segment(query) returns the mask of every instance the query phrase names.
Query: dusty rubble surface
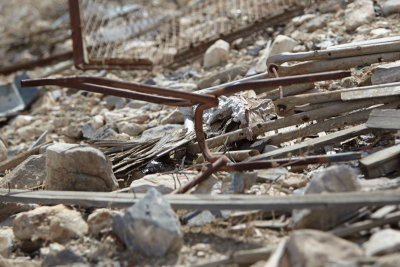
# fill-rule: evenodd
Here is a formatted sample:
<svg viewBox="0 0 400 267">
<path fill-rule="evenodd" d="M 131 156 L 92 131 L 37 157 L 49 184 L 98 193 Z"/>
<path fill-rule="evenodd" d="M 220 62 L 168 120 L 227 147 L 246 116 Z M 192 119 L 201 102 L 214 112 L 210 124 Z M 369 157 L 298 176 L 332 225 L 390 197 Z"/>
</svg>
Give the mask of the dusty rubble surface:
<svg viewBox="0 0 400 267">
<path fill-rule="evenodd" d="M 296 209 L 291 212 L 284 211 L 174 210 L 161 194 L 168 194 L 199 173 L 204 164 L 192 133 L 186 133 L 191 111 L 133 100 L 53 86 L 40 88 L 38 97 L 30 107 L 14 116 L 0 119 L 0 185 L 4 192 L 9 189 L 103 191 L 117 191 L 133 195 L 148 192 L 143 201 L 127 209 L 83 207 L 79 205 L 39 205 L 35 203 L 0 203 L 0 266 L 214 266 L 398 266 L 400 259 L 399 209 L 397 205 L 356 208 Z M 320 194 L 322 200 L 327 192 L 374 192 L 387 189 L 397 190 L 400 186 L 398 135 L 393 128 L 373 132 L 362 128 L 367 117 L 347 123 L 327 122 L 320 128 L 315 127 L 308 133 L 296 133 L 328 118 L 311 117 L 331 103 L 325 103 L 282 110 L 269 99 L 284 102 L 285 98 L 279 100 L 279 90 L 257 93 L 252 90 L 238 94 L 233 98 L 222 98 L 218 109 L 205 114 L 204 127 L 209 138 L 229 133 L 244 127 L 296 116 L 302 113 L 315 119 L 305 119 L 251 136 L 249 132 L 240 141 L 212 146 L 212 152 L 224 153 L 236 161 L 245 161 L 250 157 L 263 155 L 283 157 L 293 154 L 298 156 L 317 155 L 333 155 L 345 152 L 361 152 L 365 156 L 384 149 L 394 149 L 394 158 L 384 167 L 367 164 L 375 159 L 351 160 L 340 163 L 324 163 L 274 168 L 242 173 L 218 172 L 192 190 L 197 194 L 282 196 Z M 266 71 L 266 57 L 284 52 L 301 52 L 323 49 L 335 45 L 400 35 L 400 2 L 395 0 L 385 1 L 326 1 L 304 10 L 304 14 L 276 27 L 268 27 L 245 38 L 239 38 L 230 44 L 220 41 L 208 50 L 205 55 L 175 70 L 156 66 L 152 71 L 78 70 L 68 61 L 27 70 L 28 77 L 83 75 L 99 76 L 190 91 L 195 91 L 241 78 L 245 76 Z M 70 51 L 72 47 L 66 15 L 68 11 L 67 1 L 21 1 L 0 1 L 1 68 Z M 339 80 L 318 82 L 290 95 L 323 92 L 370 85 L 379 78 L 377 68 L 386 62 L 351 67 L 353 76 Z M 363 104 L 332 103 L 333 110 L 343 108 L 345 112 L 357 112 L 374 105 L 385 103 L 392 111 L 399 108 L 398 94 Z M 316 141 L 346 129 L 354 132 L 337 141 L 312 147 Z M 22 71 L 0 76 L 1 85 L 12 82 Z M 400 81 L 399 62 L 393 67 L 382 67 L 394 70 L 389 82 Z M 19 161 L 11 161 L 29 150 L 33 152 Z M 171 1 L 185 6 L 191 1 Z M 307 149 L 289 150 L 303 144 Z M 43 133 L 40 143 L 32 146 Z M 289 153 L 280 153 L 285 147 Z"/>
</svg>

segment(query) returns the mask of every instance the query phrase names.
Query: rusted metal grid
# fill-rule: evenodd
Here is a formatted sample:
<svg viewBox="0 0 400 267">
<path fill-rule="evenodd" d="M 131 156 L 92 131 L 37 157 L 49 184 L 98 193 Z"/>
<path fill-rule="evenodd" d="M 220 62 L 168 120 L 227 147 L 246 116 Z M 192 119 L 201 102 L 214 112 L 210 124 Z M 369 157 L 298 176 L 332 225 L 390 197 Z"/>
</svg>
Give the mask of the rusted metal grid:
<svg viewBox="0 0 400 267">
<path fill-rule="evenodd" d="M 193 4 L 180 9 L 171 1 L 163 1 L 162 6 L 151 1 L 139 0 L 121 0 L 117 1 L 103 0 L 69 0 L 75 66 L 79 68 L 150 68 L 155 65 L 176 65 L 201 54 L 216 40 L 221 39 L 231 42 L 238 38 L 247 36 L 268 26 L 273 26 L 283 22 L 290 18 L 303 12 L 304 8 L 313 1 L 307 0 L 200 0 Z"/>
</svg>

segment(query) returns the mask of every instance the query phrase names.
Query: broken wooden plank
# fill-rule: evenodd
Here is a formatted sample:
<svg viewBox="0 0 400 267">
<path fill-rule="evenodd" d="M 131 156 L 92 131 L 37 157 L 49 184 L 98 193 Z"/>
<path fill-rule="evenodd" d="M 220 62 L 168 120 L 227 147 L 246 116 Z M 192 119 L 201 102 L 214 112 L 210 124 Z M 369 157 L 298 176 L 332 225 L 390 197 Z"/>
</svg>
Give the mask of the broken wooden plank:
<svg viewBox="0 0 400 267">
<path fill-rule="evenodd" d="M 392 109 L 380 109 L 378 110 L 373 110 L 369 116 L 369 118 L 366 124 L 367 127 L 372 128 L 385 129 L 400 130 L 400 110 Z"/>
<path fill-rule="evenodd" d="M 257 135 L 263 134 L 266 132 L 304 123 L 309 121 L 326 119 L 355 110 L 369 107 L 374 105 L 381 104 L 392 103 L 397 101 L 397 98 L 389 97 L 384 97 L 386 98 L 353 101 L 349 102 L 344 102 L 334 106 L 330 106 L 315 110 L 293 115 L 280 119 L 257 124 L 251 128 L 252 134 Z M 244 128 L 239 130 L 208 139 L 206 141 L 209 148 L 214 148 L 230 143 L 245 139 L 248 135 L 247 134 L 248 128 Z M 201 152 L 197 143 L 188 145 L 187 151 L 192 154 L 200 153 Z"/>
<path fill-rule="evenodd" d="M 400 87 L 398 86 L 396 87 L 387 87 L 376 89 L 362 90 L 345 92 L 341 93 L 341 100 L 346 101 L 356 100 L 363 99 L 376 98 L 381 97 L 396 96 L 400 95 Z"/>
<path fill-rule="evenodd" d="M 371 131 L 365 124 L 360 124 L 362 125 L 355 126 L 320 137 L 308 140 L 291 146 L 285 147 L 266 153 L 251 158 L 247 161 L 265 160 L 266 159 L 274 158 L 296 154 L 301 154 L 306 153 L 313 149 L 321 148 L 327 145 L 334 144 L 343 141 L 352 137 L 367 133 Z"/>
<path fill-rule="evenodd" d="M 358 124 L 365 123 L 368 119 L 371 113 L 378 109 L 396 108 L 400 104 L 400 100 L 389 104 L 380 106 L 373 109 L 369 109 L 361 111 L 354 112 L 349 114 L 337 117 L 313 124 L 306 126 L 308 127 L 301 128 L 291 131 L 279 133 L 271 136 L 266 137 L 269 139 L 268 144 L 274 145 L 278 145 L 285 142 L 299 138 L 308 136 L 316 134 L 320 132 L 329 131 L 336 128 L 340 128 L 346 126 L 356 125 Z"/>
<path fill-rule="evenodd" d="M 180 209 L 219 210 L 223 209 L 238 210 L 290 211 L 294 209 L 317 209 L 372 206 L 376 207 L 395 204 L 396 205 L 400 204 L 400 190 L 391 190 L 389 191 L 335 193 L 281 196 L 255 195 L 190 195 L 186 194 L 178 195 L 165 195 L 165 197 L 174 209 Z M 0 202 L 23 203 L 34 203 L 48 205 L 64 204 L 65 205 L 78 205 L 81 207 L 97 207 L 120 208 L 126 208 L 136 203 L 145 196 L 144 194 L 103 192 L 54 191 L 33 191 L 12 189 L 14 190 L 0 189 Z"/>
<path fill-rule="evenodd" d="M 339 227 L 330 231 L 330 233 L 338 236 L 343 237 L 349 236 L 353 234 L 359 233 L 360 231 L 369 230 L 375 227 L 383 226 L 384 225 L 394 223 L 398 223 L 400 220 L 400 213 L 399 211 L 390 214 L 380 219 L 375 219 L 377 220 L 372 219 L 364 221 L 354 223 L 350 225 L 347 225 Z"/>
<path fill-rule="evenodd" d="M 366 176 L 370 178 L 382 176 L 393 171 L 394 171 L 400 167 L 400 145 L 394 145 L 396 146 L 389 147 L 372 154 L 360 160 L 360 166 Z"/>
</svg>

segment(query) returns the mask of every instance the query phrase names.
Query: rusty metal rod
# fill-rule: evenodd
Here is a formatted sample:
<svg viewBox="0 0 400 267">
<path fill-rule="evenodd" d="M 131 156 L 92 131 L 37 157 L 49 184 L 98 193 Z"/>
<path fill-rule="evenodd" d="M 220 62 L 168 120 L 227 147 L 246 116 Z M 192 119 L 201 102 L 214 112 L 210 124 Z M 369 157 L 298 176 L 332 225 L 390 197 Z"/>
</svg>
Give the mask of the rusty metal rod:
<svg viewBox="0 0 400 267">
<path fill-rule="evenodd" d="M 135 91 L 147 94 L 155 94 L 162 96 L 181 98 L 188 100 L 193 105 L 203 103 L 207 103 L 210 105 L 214 106 L 218 105 L 218 99 L 214 96 L 202 94 L 197 94 L 188 92 L 165 88 L 153 86 L 130 82 L 126 82 L 120 81 L 97 77 L 91 77 L 73 76 L 75 77 L 52 78 L 48 78 L 29 80 L 25 80 L 21 82 L 22 87 L 35 86 L 54 85 L 67 87 L 71 87 L 71 85 L 87 84 L 91 84 L 92 91 L 95 87 L 92 86 L 102 86 L 102 88 L 108 87 L 109 88 L 123 89 L 131 91 Z M 124 97 L 131 98 L 135 98 L 126 96 Z"/>
<path fill-rule="evenodd" d="M 156 96 L 147 94 L 139 93 L 127 90 L 97 85 L 89 84 L 76 84 L 72 83 L 67 85 L 62 85 L 58 84 L 57 79 L 52 79 L 54 83 L 46 83 L 46 85 L 57 85 L 73 89 L 79 90 L 83 90 L 91 92 L 99 93 L 121 97 L 140 100 L 153 103 L 174 106 L 192 106 L 193 104 L 186 100 L 182 99 L 171 98 L 165 97 Z M 21 81 L 21 87 L 39 86 L 34 84 L 44 85 L 39 81 L 43 79 L 39 79 L 37 80 L 25 80 Z"/>
<path fill-rule="evenodd" d="M 308 83 L 312 82 L 328 80 L 339 79 L 351 76 L 351 71 L 333 71 L 327 72 L 320 73 L 290 76 L 275 78 L 253 81 L 246 82 L 235 84 L 222 88 L 216 90 L 212 92 L 206 93 L 216 96 L 228 96 L 241 91 L 252 90 L 264 89 L 267 87 L 275 88 L 281 86 L 285 86 L 302 83 Z"/>
<path fill-rule="evenodd" d="M 361 153 L 355 152 L 350 152 L 348 153 L 343 153 L 331 155 L 316 155 L 304 157 L 283 158 L 277 159 L 257 161 L 244 162 L 236 163 L 229 163 L 220 170 L 227 171 L 242 171 L 262 169 L 272 168 L 276 168 L 282 166 L 294 166 L 312 164 L 318 164 L 349 161 L 362 159 Z"/>
<path fill-rule="evenodd" d="M 219 170 L 223 167 L 228 163 L 228 158 L 224 156 L 220 156 L 217 161 L 211 164 L 208 164 L 208 168 L 193 179 L 188 182 L 184 185 L 176 190 L 171 193 L 173 194 L 181 194 L 185 193 L 195 186 L 199 184 L 208 179 L 211 175 Z"/>
</svg>

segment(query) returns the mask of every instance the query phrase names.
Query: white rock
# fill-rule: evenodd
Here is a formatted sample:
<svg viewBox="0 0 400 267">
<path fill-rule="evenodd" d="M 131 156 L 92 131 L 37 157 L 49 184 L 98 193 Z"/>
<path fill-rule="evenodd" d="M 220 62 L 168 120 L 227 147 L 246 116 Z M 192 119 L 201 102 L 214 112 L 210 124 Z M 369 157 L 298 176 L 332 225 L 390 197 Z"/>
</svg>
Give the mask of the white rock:
<svg viewBox="0 0 400 267">
<path fill-rule="evenodd" d="M 20 240 L 28 240 L 35 241 L 41 239 L 48 241 L 63 243 L 74 237 L 82 236 L 88 232 L 88 226 L 79 212 L 69 209 L 63 205 L 58 205 L 53 207 L 43 206 L 27 212 L 19 213 L 16 217 L 13 223 L 13 229 L 15 237 Z"/>
<path fill-rule="evenodd" d="M 391 32 L 390 30 L 383 28 L 378 28 L 376 29 L 372 29 L 370 33 L 373 38 L 380 38 L 388 36 Z"/>
<path fill-rule="evenodd" d="M 30 258 L 27 259 L 26 257 L 18 258 L 9 258 L 11 259 L 3 258 L 1 255 L 0 257 L 0 266 L 5 267 L 23 267 L 27 266 L 32 267 L 40 267 L 42 266 L 40 261 L 30 259 Z"/>
<path fill-rule="evenodd" d="M 119 133 L 124 133 L 134 137 L 139 135 L 145 130 L 146 130 L 147 127 L 148 126 L 135 123 L 125 122 L 127 121 L 121 121 L 123 122 L 118 122 L 117 125 Z"/>
<path fill-rule="evenodd" d="M 49 146 L 46 151 L 46 165 L 47 169 L 46 186 L 46 190 L 96 191 L 111 191 L 118 188 L 118 184 L 112 170 L 111 162 L 108 159 L 101 151 L 93 147 L 84 145 L 68 144 L 59 143 L 54 145 Z"/>
<path fill-rule="evenodd" d="M 97 115 L 93 117 L 90 121 L 91 124 L 96 130 L 102 127 L 103 125 L 104 127 L 104 117 L 101 115 Z"/>
<path fill-rule="evenodd" d="M 13 231 L 11 227 L 4 227 L 0 228 L 0 256 L 2 256 L 8 258 L 10 253 L 11 253 L 14 237 Z M 1 263 L 0 265 L 1 267 Z"/>
<path fill-rule="evenodd" d="M 166 125 L 162 125 L 147 129 L 148 130 L 143 131 L 142 136 L 141 134 L 141 139 L 150 139 L 159 138 L 167 134 L 170 134 L 178 131 L 182 129 L 183 129 L 183 125 L 177 124 L 168 124 Z"/>
<path fill-rule="evenodd" d="M 270 56 L 278 54 L 285 52 L 291 52 L 295 46 L 296 47 L 298 45 L 297 41 L 287 36 L 283 35 L 278 35 L 275 39 L 271 47 L 270 54 L 269 53 Z"/>
<path fill-rule="evenodd" d="M 135 180 L 131 183 L 130 188 L 136 193 L 146 193 L 149 189 L 154 188 L 162 194 L 166 194 L 170 193 L 176 189 L 179 185 L 180 180 L 182 184 L 187 178 L 183 175 L 178 175 L 177 181 L 174 176 L 166 174 L 149 174 L 140 179 Z"/>
<path fill-rule="evenodd" d="M 399 82 L 400 80 L 400 60 L 395 62 L 381 65 L 376 68 L 371 78 L 371 81 L 373 85 L 382 84 L 386 83 Z"/>
<path fill-rule="evenodd" d="M 396 13 L 400 12 L 400 0 L 389 0 L 385 2 L 384 2 L 382 6 L 382 10 L 385 16 L 392 14 L 392 13 Z"/>
<path fill-rule="evenodd" d="M 94 235 L 96 236 L 104 229 L 111 228 L 112 224 L 112 216 L 118 212 L 108 209 L 103 208 L 101 209 L 97 209 L 92 213 L 90 214 L 88 218 L 89 232 Z"/>
<path fill-rule="evenodd" d="M 25 126 L 33 122 L 35 118 L 29 115 L 19 115 L 12 121 L 12 125 L 18 128 Z"/>
<path fill-rule="evenodd" d="M 184 122 L 185 117 L 180 111 L 176 109 L 177 110 L 175 110 L 167 115 L 166 117 L 161 120 L 161 124 L 165 125 L 166 124 L 183 124 Z"/>
<path fill-rule="evenodd" d="M 229 50 L 230 44 L 223 40 L 218 40 L 218 41 L 213 44 L 213 45 L 209 47 L 205 53 L 204 58 L 203 66 L 206 68 L 214 67 L 215 66 L 220 65 L 223 63 L 227 62 L 227 61 L 229 57 Z"/>
<path fill-rule="evenodd" d="M 348 5 L 346 10 L 345 11 L 345 22 L 346 30 L 348 31 L 352 31 L 359 27 L 360 26 L 365 25 L 373 21 L 375 17 L 375 12 L 374 8 L 373 1 L 369 0 L 357 0 L 352 3 Z"/>
<path fill-rule="evenodd" d="M 281 267 L 296 266 L 333 266 L 332 263 L 337 262 L 343 263 L 343 266 L 348 266 L 344 263 L 349 263 L 356 258 L 363 255 L 362 250 L 355 244 L 330 234 L 314 230 L 301 230 L 292 232 L 284 246 L 283 251 L 277 249 L 265 266 L 277 266 Z M 272 260 L 275 263 L 272 265 Z"/>
<path fill-rule="evenodd" d="M 7 149 L 1 138 L 0 139 L 0 162 L 5 160 L 7 159 L 7 155 L 8 155 Z"/>
<path fill-rule="evenodd" d="M 391 253 L 400 251 L 400 231 L 395 230 L 391 229 L 384 229 L 373 234 L 367 242 L 363 244 L 363 247 L 367 256 L 378 256 Z"/>
</svg>

